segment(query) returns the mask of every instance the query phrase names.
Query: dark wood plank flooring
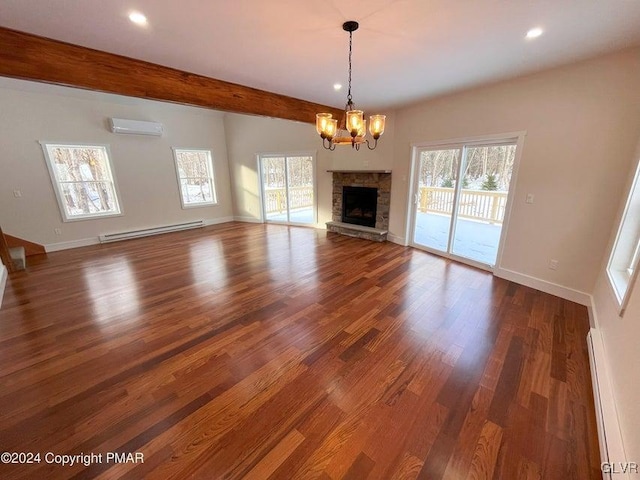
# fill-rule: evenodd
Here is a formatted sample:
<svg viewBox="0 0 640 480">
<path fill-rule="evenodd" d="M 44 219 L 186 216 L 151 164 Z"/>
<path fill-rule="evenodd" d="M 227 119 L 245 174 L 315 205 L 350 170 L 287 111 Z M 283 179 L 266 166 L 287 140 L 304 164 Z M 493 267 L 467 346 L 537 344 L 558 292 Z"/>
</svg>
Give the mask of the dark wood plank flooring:
<svg viewBox="0 0 640 480">
<path fill-rule="evenodd" d="M 598 446 L 585 337 L 589 325 L 584 307 L 420 251 L 388 243 L 380 244 L 305 228 L 233 223 L 198 230 L 30 257 L 29 270 L 11 275 L 0 314 L 0 450 L 41 453 L 41 463 L 0 465 L 0 479 L 176 478 L 319 479 L 601 479 Z M 46 454 L 144 453 L 144 463 L 99 463 L 62 466 L 45 462 Z"/>
</svg>

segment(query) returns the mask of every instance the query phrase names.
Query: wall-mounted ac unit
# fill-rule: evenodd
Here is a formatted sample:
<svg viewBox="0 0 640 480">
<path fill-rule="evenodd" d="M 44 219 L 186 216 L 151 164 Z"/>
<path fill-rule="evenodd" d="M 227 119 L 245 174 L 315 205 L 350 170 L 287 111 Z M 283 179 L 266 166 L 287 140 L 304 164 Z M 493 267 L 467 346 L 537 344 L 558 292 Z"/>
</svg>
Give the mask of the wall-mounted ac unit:
<svg viewBox="0 0 640 480">
<path fill-rule="evenodd" d="M 159 123 L 155 122 L 142 121 L 114 118 L 110 118 L 110 125 L 112 133 L 126 134 L 161 136 L 163 132 L 163 125 Z"/>
</svg>

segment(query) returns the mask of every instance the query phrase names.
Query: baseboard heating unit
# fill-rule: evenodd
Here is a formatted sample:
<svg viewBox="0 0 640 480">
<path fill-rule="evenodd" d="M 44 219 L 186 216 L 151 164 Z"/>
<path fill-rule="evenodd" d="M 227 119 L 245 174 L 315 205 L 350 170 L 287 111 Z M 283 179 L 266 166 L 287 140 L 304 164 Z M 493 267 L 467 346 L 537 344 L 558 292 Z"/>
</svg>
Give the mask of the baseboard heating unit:
<svg viewBox="0 0 640 480">
<path fill-rule="evenodd" d="M 196 221 L 176 224 L 137 230 L 133 230 L 124 232 L 100 235 L 99 239 L 101 243 L 106 243 L 143 237 L 172 232 L 204 227 L 205 225 L 203 220 Z"/>
<path fill-rule="evenodd" d="M 626 456 L 624 450 L 617 413 L 609 376 L 605 364 L 604 347 L 598 329 L 591 329 L 587 336 L 587 341 L 593 387 L 595 408 L 601 460 L 603 467 L 603 480 L 625 480 L 629 478 L 629 463 L 625 461 Z"/>
</svg>

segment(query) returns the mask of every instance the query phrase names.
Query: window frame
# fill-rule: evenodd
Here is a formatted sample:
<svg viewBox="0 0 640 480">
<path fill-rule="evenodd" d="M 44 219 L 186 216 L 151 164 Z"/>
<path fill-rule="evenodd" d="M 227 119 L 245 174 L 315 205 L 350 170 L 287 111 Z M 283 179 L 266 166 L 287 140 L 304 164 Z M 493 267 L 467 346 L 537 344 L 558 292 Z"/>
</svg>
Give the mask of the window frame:
<svg viewBox="0 0 640 480">
<path fill-rule="evenodd" d="M 623 316 L 638 275 L 640 259 L 640 232 L 633 233 L 635 225 L 635 230 L 640 230 L 640 160 L 637 164 L 633 180 L 628 190 L 624 209 L 619 221 L 616 237 L 608 259 L 606 270 L 609 283 L 619 307 L 619 315 Z M 619 248 L 625 248 L 626 253 L 618 251 Z M 620 247 L 626 243 L 628 247 Z M 634 222 L 629 224 L 626 222 Z"/>
<path fill-rule="evenodd" d="M 218 200 L 215 167 L 215 162 L 212 149 L 206 148 L 171 147 L 172 149 L 174 160 L 174 165 L 178 187 L 178 191 L 182 208 L 185 209 L 208 207 L 214 206 L 219 204 Z M 178 166 L 178 152 L 205 152 L 208 156 L 210 175 L 209 179 L 211 184 L 212 192 L 212 201 L 208 202 L 199 202 L 194 204 L 186 203 L 185 204 L 181 180 L 183 179 L 180 174 L 180 170 Z M 185 179 L 192 178 L 205 178 L 203 177 L 184 177 Z"/>
<path fill-rule="evenodd" d="M 59 142 L 47 141 L 39 141 L 44 155 L 45 163 L 49 172 L 53 188 L 61 215 L 63 222 L 72 222 L 120 216 L 124 215 L 121 199 L 121 196 L 116 177 L 109 144 L 93 143 Z M 49 153 L 49 147 L 53 148 L 58 147 L 83 147 L 100 148 L 104 149 L 111 182 L 113 187 L 114 198 L 117 209 L 115 212 L 108 212 L 77 215 L 71 216 L 67 214 L 64 196 L 54 163 Z"/>
</svg>

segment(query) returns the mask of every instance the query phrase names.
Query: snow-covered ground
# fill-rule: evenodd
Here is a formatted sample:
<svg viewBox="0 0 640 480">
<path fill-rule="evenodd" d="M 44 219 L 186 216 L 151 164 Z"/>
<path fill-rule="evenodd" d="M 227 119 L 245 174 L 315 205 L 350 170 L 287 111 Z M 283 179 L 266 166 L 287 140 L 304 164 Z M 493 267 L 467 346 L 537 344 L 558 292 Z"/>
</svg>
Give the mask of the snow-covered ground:
<svg viewBox="0 0 640 480">
<path fill-rule="evenodd" d="M 312 207 L 308 207 L 304 208 L 298 209 L 290 211 L 290 223 L 313 224 L 314 222 L 314 218 L 313 211 Z M 287 222 L 287 217 L 286 212 L 281 214 L 276 212 L 272 213 L 267 213 L 266 217 L 267 221 Z"/>
<path fill-rule="evenodd" d="M 452 253 L 489 265 L 495 265 L 501 230 L 501 225 L 494 225 L 482 222 L 459 218 L 457 224 L 454 240 Z M 449 233 L 450 217 L 443 215 L 427 213 L 417 213 L 414 242 L 441 251 L 446 251 Z"/>
<path fill-rule="evenodd" d="M 489 265 L 495 264 L 501 231 L 501 225 L 496 225 L 465 219 L 459 219 L 454 240 L 453 253 Z M 443 215 L 427 213 L 418 213 L 416 221 L 415 243 L 437 250 L 446 251 L 450 218 Z M 313 211 L 311 207 L 291 211 L 290 223 L 314 224 Z M 287 221 L 286 213 L 279 214 L 277 212 L 267 214 L 267 221 L 283 222 Z"/>
</svg>

